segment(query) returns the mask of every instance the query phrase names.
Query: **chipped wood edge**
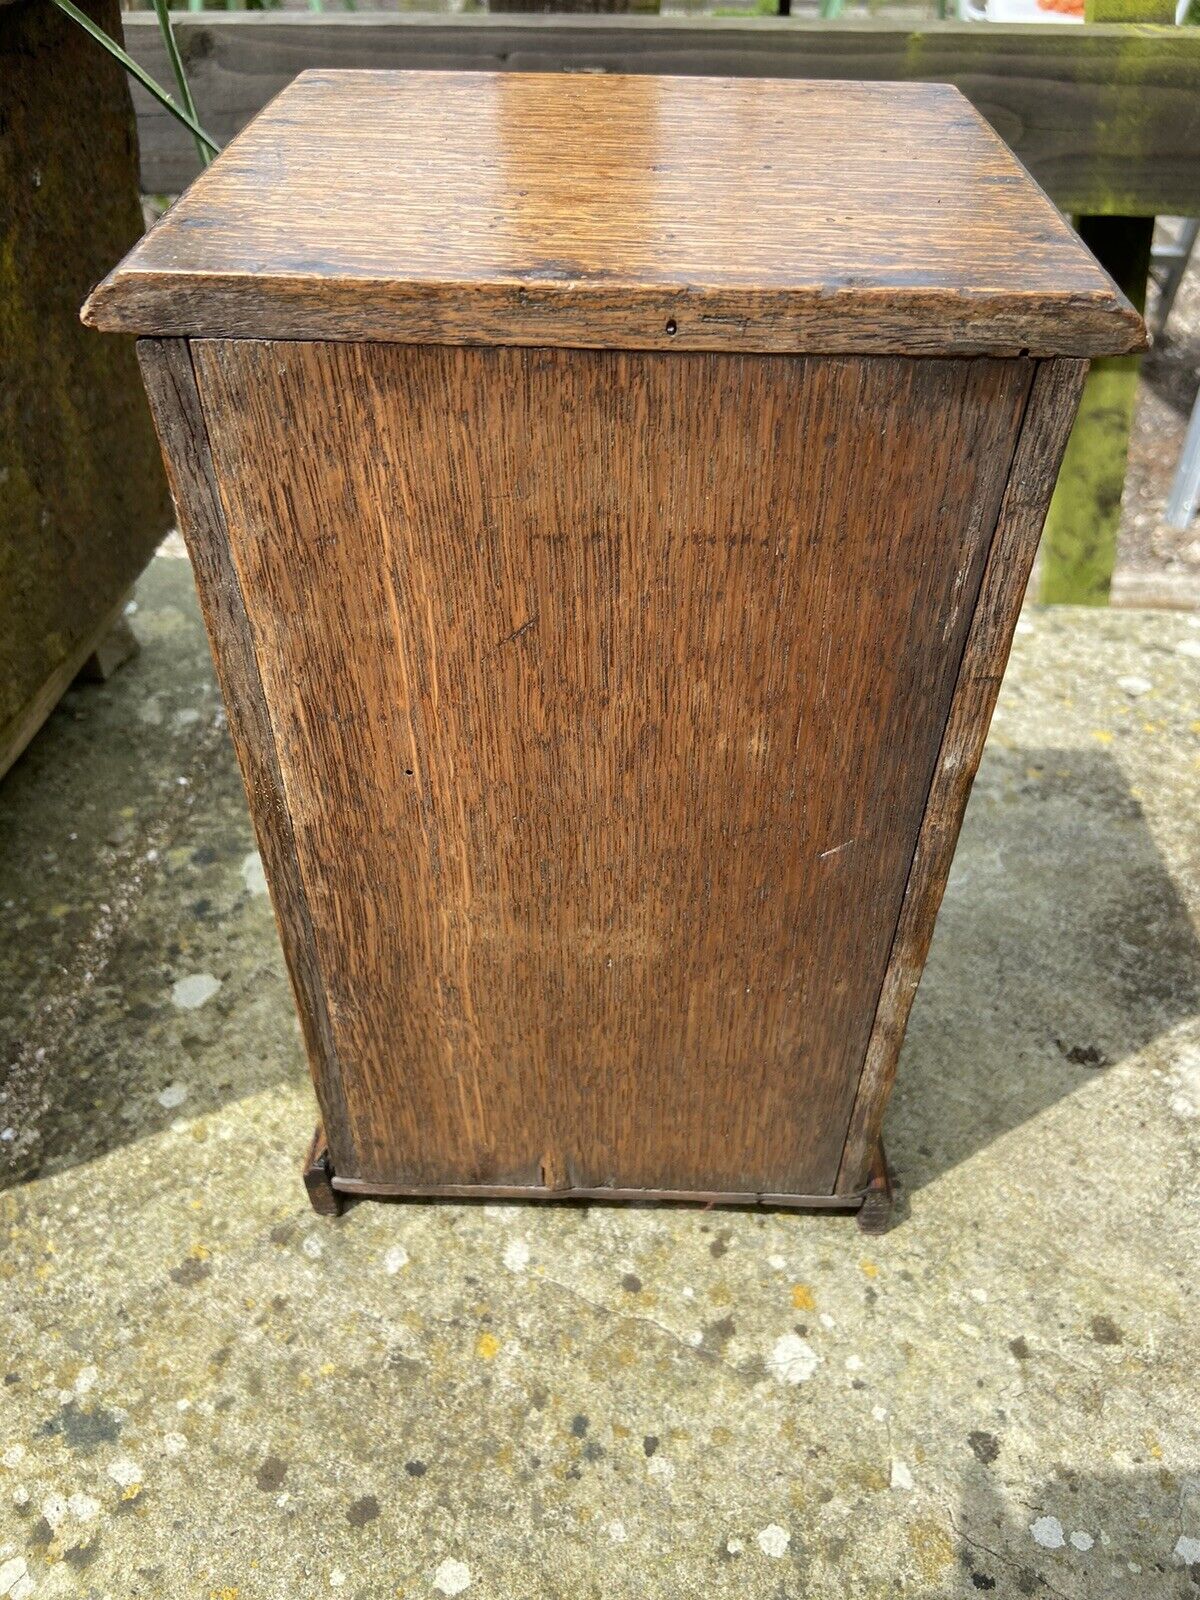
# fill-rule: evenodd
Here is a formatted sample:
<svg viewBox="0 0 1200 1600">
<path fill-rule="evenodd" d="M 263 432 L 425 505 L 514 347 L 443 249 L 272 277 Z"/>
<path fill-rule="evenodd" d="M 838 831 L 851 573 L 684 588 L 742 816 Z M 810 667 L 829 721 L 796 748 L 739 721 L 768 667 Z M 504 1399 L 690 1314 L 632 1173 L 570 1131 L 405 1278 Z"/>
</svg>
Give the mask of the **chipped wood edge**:
<svg viewBox="0 0 1200 1600">
<path fill-rule="evenodd" d="M 1141 351 L 1147 343 L 1144 322 L 1114 286 L 1034 299 L 1005 291 L 992 296 L 938 288 L 831 289 L 810 285 L 752 291 L 665 284 L 627 285 L 486 279 L 471 283 L 466 298 L 462 283 L 211 272 L 166 271 L 136 266 L 133 252 L 91 292 L 80 313 L 85 325 L 103 331 L 167 337 L 435 344 L 780 354 L 1034 358 L 1089 357 Z"/>
<path fill-rule="evenodd" d="M 965 810 L 988 731 L 1053 487 L 1076 413 L 1088 364 L 1082 360 L 1056 359 L 1040 363 L 1031 386 L 1018 441 L 965 646 L 870 1035 L 835 1188 L 839 1195 L 861 1190 L 866 1186 L 909 1015 L 927 956 Z"/>
<path fill-rule="evenodd" d="M 224 511 L 211 458 L 209 441 L 188 343 L 182 339 L 140 339 L 136 348 L 179 519 L 192 563 L 202 611 L 268 883 L 319 1104 L 340 1155 L 349 1156 L 349 1130 L 326 990 L 299 864 L 274 733 L 260 677 L 241 586 L 231 558 Z"/>
</svg>

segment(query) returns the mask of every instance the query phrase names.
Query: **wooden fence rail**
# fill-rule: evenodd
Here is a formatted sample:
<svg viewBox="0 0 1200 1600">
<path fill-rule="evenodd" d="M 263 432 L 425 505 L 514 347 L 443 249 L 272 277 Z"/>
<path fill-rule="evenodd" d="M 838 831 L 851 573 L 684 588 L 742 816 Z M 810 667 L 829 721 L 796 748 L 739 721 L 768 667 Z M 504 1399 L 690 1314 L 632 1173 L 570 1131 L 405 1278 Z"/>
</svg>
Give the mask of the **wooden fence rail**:
<svg viewBox="0 0 1200 1600">
<path fill-rule="evenodd" d="M 1200 214 L 1200 30 L 1145 26 L 1013 26 L 947 23 L 922 27 L 881 21 L 817 23 L 771 18 L 347 14 L 175 13 L 175 26 L 203 122 L 222 141 L 232 136 L 296 74 L 307 67 L 409 68 L 693 73 L 744 76 L 927 80 L 955 83 L 971 99 L 1064 210 L 1094 214 Z M 196 157 L 188 136 L 135 87 L 144 189 L 174 193 L 195 175 Z M 153 14 L 125 13 L 125 38 L 134 57 L 165 83 L 171 78 Z"/>
<path fill-rule="evenodd" d="M 1136 302 L 1144 294 L 1151 222 L 1156 214 L 1200 215 L 1200 29 L 1102 23 L 1105 7 L 1167 15 L 1171 0 L 1090 0 L 1087 26 L 936 23 L 922 28 L 882 20 L 809 22 L 778 18 L 610 16 L 228 13 L 177 14 L 175 26 L 203 123 L 221 141 L 229 139 L 297 73 L 309 67 L 642 72 L 951 82 L 968 96 L 1064 211 L 1079 215 L 1104 263 Z M 1132 359 L 1098 365 L 1090 376 L 1043 543 L 1042 595 L 1050 599 L 1104 604 L 1111 580 L 1137 365 Z M 196 153 L 187 135 L 135 86 L 143 187 L 153 193 L 179 190 L 196 174 Z M 170 74 L 154 17 L 127 12 L 124 32 L 133 55 L 164 83 Z"/>
</svg>

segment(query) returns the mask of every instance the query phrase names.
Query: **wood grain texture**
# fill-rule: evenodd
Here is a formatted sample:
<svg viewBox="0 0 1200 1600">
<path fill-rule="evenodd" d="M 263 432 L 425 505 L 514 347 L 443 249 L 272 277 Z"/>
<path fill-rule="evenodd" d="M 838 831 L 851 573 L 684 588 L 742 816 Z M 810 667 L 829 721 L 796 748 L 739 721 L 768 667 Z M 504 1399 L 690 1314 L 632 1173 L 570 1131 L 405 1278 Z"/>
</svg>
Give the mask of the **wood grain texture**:
<svg viewBox="0 0 1200 1600">
<path fill-rule="evenodd" d="M 1069 213 L 1200 215 L 1200 36 L 1190 29 L 1002 25 L 895 21 L 878 12 L 868 20 L 813 21 L 752 17 L 531 18 L 470 15 L 208 11 L 179 14 L 172 20 L 206 124 L 225 143 L 301 71 L 307 68 L 561 71 L 821 79 L 903 80 L 953 83 L 970 99 L 1062 210 Z M 135 86 L 145 191 L 179 193 L 199 171 L 193 144 L 168 114 Z M 126 12 L 125 31 L 130 50 L 161 82 L 171 73 L 154 16 L 148 12 Z"/>
<path fill-rule="evenodd" d="M 908 1018 L 923 971 L 969 795 L 980 760 L 1049 501 L 1077 409 L 1087 368 L 1083 362 L 1059 361 L 1039 364 L 965 650 L 916 848 L 849 1127 L 838 1185 L 846 1193 L 860 1189 L 876 1148 Z"/>
<path fill-rule="evenodd" d="M 331 1109 L 338 1130 L 345 1126 L 341 1083 L 309 911 L 298 870 L 292 828 L 279 771 L 273 728 L 252 646 L 240 584 L 232 560 L 187 341 L 138 340 L 137 352 L 183 534 L 192 562 L 200 602 L 262 858 L 319 1101 Z"/>
<path fill-rule="evenodd" d="M 158 334 L 740 351 L 1113 354 L 1143 345 L 1143 323 L 998 138 L 957 90 L 940 85 L 824 84 L 730 79 L 498 74 L 306 72 L 225 151 L 88 301 L 84 318 L 93 326 Z"/>
<path fill-rule="evenodd" d="M 357 1182 L 830 1194 L 952 691 L 1035 363 L 829 359 L 198 340 L 192 347 L 232 557 L 279 755 L 279 769 L 344 1087 L 344 1109 L 318 1091 L 338 1179 Z"/>
</svg>

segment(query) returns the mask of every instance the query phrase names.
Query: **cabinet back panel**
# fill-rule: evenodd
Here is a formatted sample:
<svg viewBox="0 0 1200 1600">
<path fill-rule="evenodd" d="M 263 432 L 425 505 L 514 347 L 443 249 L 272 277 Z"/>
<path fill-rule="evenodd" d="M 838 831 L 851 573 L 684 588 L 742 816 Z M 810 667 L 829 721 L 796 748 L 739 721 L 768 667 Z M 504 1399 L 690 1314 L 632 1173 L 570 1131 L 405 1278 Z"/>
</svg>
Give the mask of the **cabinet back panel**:
<svg viewBox="0 0 1200 1600">
<path fill-rule="evenodd" d="M 272 726 L 345 1090 L 345 1111 L 323 1106 L 338 1177 L 384 1183 L 508 1183 L 808 1194 L 831 1191 L 962 649 L 1032 376 L 1030 361 L 768 356 L 199 340 L 192 347 L 212 452 Z"/>
</svg>

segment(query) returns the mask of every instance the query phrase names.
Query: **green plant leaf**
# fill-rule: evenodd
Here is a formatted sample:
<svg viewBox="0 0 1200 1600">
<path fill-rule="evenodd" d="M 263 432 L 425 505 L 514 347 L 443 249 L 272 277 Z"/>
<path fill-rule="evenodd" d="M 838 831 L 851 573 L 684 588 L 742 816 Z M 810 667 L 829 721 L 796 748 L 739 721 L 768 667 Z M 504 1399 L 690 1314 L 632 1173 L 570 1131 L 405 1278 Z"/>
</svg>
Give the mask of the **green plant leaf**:
<svg viewBox="0 0 1200 1600">
<path fill-rule="evenodd" d="M 153 0 L 155 12 L 183 107 L 193 123 L 198 122 L 196 109 L 171 23 L 167 0 Z M 194 135 L 197 149 L 202 165 L 207 165 L 211 157 L 203 141 Z"/>
<path fill-rule="evenodd" d="M 181 83 L 181 92 L 186 94 L 188 109 L 181 108 L 161 86 L 113 39 L 71 0 L 53 0 L 56 5 L 101 45 L 160 104 L 192 133 L 203 163 L 207 165 L 212 156 L 220 151 L 220 145 L 204 131 L 197 119 L 189 91 Z M 173 37 L 168 45 L 169 54 L 174 50 Z M 183 71 L 181 60 L 177 72 L 182 75 Z"/>
</svg>

